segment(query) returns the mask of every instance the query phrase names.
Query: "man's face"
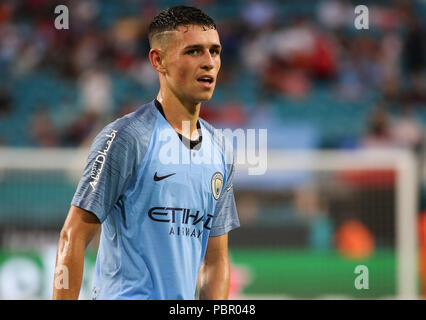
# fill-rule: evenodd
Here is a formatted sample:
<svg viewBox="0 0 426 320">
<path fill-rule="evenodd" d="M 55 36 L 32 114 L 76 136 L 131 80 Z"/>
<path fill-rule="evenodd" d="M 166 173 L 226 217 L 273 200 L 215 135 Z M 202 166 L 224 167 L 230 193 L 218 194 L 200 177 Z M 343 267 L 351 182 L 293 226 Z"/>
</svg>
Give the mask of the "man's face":
<svg viewBox="0 0 426 320">
<path fill-rule="evenodd" d="M 198 103 L 210 99 L 213 93 L 221 63 L 220 56 L 221 47 L 218 33 L 216 30 L 205 27 L 193 25 L 187 26 L 180 26 L 174 31 L 170 41 L 165 51 L 165 75 L 166 84 L 169 88 L 182 102 Z"/>
</svg>

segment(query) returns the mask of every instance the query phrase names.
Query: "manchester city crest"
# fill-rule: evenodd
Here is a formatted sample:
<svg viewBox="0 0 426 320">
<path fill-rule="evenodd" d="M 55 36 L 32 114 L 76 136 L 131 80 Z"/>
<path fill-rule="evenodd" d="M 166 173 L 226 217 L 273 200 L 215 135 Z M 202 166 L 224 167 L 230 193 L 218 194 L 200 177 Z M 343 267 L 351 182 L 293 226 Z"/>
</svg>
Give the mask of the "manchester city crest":
<svg viewBox="0 0 426 320">
<path fill-rule="evenodd" d="M 222 173 L 218 172 L 216 172 L 212 177 L 211 183 L 212 189 L 212 193 L 215 200 L 217 200 L 219 197 L 221 193 L 223 184 L 223 177 Z"/>
</svg>

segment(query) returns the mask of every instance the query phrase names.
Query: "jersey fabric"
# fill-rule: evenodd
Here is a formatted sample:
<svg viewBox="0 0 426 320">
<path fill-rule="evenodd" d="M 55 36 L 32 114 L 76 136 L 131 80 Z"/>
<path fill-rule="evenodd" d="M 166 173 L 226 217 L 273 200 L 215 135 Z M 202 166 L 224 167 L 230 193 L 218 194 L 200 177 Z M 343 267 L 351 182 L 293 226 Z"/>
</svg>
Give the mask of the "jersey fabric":
<svg viewBox="0 0 426 320">
<path fill-rule="evenodd" d="M 152 101 L 133 112 L 109 124 L 96 136 L 90 150 L 84 172 L 71 203 L 96 215 L 102 224 L 92 295 L 92 299 L 163 299 L 174 300 L 195 298 L 196 279 L 204 257 L 209 237 L 222 235 L 239 226 L 232 185 L 234 168 L 231 145 L 206 121 L 199 119 L 199 129 L 202 134 L 202 144 L 192 149 L 182 141 Z"/>
</svg>

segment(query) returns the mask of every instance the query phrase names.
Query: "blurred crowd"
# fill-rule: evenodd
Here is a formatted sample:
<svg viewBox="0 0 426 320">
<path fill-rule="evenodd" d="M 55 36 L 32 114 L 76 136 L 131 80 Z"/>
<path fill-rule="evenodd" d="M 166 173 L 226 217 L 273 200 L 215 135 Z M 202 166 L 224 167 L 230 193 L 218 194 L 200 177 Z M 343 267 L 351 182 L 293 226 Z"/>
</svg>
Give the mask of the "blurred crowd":
<svg viewBox="0 0 426 320">
<path fill-rule="evenodd" d="M 423 142 L 422 122 L 415 117 L 415 111 L 426 107 L 425 68 L 426 51 L 425 34 L 426 0 L 364 1 L 369 9 L 369 30 L 355 30 L 354 25 L 354 3 L 346 0 L 298 1 L 237 1 L 233 4 L 219 0 L 191 0 L 183 4 L 198 6 L 216 19 L 223 47 L 222 66 L 217 92 L 225 97 L 205 104 L 201 116 L 215 124 L 230 127 L 244 127 L 256 121 L 261 107 L 275 102 L 273 109 L 286 107 L 278 102 L 281 98 L 302 101 L 321 88 L 333 95 L 336 100 L 355 104 L 372 95 L 371 112 L 364 131 L 353 144 L 369 147 L 383 147 L 394 145 L 420 149 Z M 165 1 L 145 1 L 127 0 L 121 1 L 79 0 L 67 1 L 33 0 L 22 1 L 4 0 L 0 4 L 0 120 L 4 121 L 22 111 L 18 107 L 19 96 L 27 93 L 17 91 L 13 83 L 40 72 L 46 72 L 58 82 L 75 87 L 76 97 L 65 99 L 57 106 L 51 106 L 46 100 L 33 101 L 27 125 L 29 144 L 35 146 L 77 146 L 85 143 L 107 122 L 132 110 L 155 97 L 158 86 L 157 76 L 148 60 L 147 28 L 153 16 L 160 10 L 173 3 Z M 116 99 L 117 88 L 114 84 L 117 79 L 127 79 L 138 86 L 143 94 Z M 54 7 L 63 3 L 69 7 L 70 18 L 68 30 L 56 30 L 54 26 Z M 256 85 L 235 91 L 234 88 L 247 79 L 253 79 Z M 268 121 L 276 121 L 274 110 L 268 110 L 265 116 Z M 248 99 L 238 95 L 245 90 L 252 91 Z M 6 138 L 2 138 L 0 133 L 0 144 L 10 145 Z"/>
</svg>

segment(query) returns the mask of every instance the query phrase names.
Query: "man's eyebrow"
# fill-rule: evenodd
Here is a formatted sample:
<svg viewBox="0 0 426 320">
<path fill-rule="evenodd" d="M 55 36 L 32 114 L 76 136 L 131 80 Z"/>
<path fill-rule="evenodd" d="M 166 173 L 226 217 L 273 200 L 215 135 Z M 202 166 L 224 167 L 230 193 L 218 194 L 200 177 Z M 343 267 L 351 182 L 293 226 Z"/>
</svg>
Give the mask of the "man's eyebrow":
<svg viewBox="0 0 426 320">
<path fill-rule="evenodd" d="M 184 48 L 184 50 L 191 49 L 202 49 L 204 46 L 200 44 L 196 44 L 192 45 L 189 45 Z M 209 47 L 216 49 L 221 49 L 221 45 L 217 44 L 214 44 Z"/>
</svg>

